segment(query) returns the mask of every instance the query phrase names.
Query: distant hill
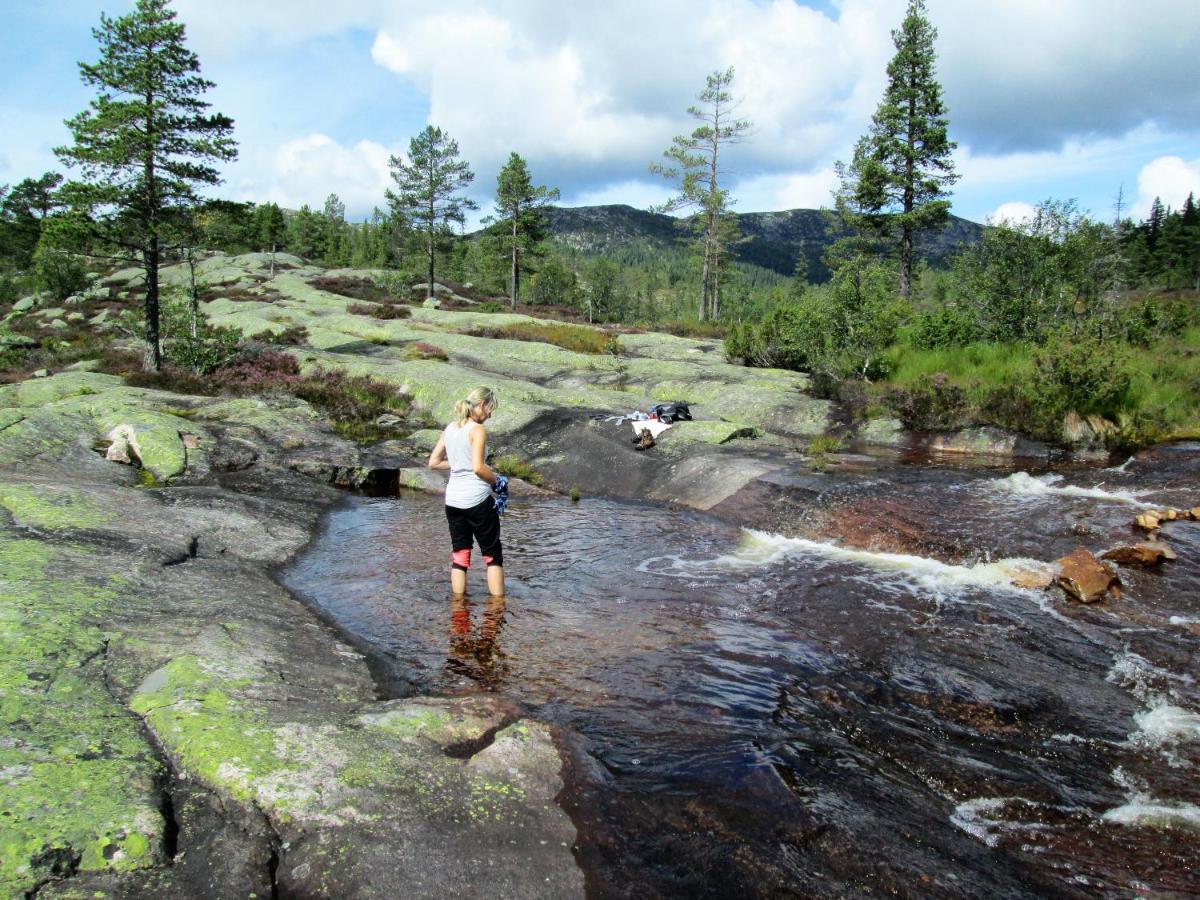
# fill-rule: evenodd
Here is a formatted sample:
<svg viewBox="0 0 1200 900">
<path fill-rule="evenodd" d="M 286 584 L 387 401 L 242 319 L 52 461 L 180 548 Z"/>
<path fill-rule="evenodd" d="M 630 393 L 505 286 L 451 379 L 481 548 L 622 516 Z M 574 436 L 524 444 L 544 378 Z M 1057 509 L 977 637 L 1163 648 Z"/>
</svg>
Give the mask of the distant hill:
<svg viewBox="0 0 1200 900">
<path fill-rule="evenodd" d="M 665 251 L 677 250 L 690 234 L 686 221 L 625 205 L 554 207 L 547 210 L 549 231 L 557 241 L 583 254 L 611 256 L 634 247 Z M 808 263 L 808 279 L 814 282 L 826 281 L 829 274 L 821 259 L 826 248 L 843 233 L 835 228 L 830 214 L 816 209 L 798 209 L 788 211 L 735 214 L 744 240 L 737 248 L 738 260 L 765 268 L 786 276 L 793 274 L 798 253 L 803 252 Z M 984 226 L 952 215 L 949 224 L 939 232 L 918 236 L 918 256 L 934 266 L 941 266 L 960 249 L 979 240 Z"/>
</svg>

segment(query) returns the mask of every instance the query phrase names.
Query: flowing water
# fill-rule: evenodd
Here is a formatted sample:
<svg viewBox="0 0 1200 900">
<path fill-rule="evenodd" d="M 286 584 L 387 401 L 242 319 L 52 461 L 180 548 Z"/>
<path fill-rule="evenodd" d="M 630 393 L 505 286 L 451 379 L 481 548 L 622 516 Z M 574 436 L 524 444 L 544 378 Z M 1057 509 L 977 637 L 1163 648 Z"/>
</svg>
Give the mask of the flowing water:
<svg viewBox="0 0 1200 900">
<path fill-rule="evenodd" d="M 847 510 L 879 506 L 919 524 L 932 545 L 953 547 L 940 558 L 755 532 L 661 505 L 602 500 L 518 499 L 504 520 L 508 603 L 486 600 L 481 569 L 470 573 L 477 599 L 454 605 L 446 590 L 448 542 L 440 497 L 421 495 L 382 499 L 348 498 L 283 580 L 357 637 L 379 649 L 417 693 L 499 692 L 578 738 L 563 802 L 579 827 L 578 856 L 595 897 L 763 897 L 891 893 L 946 896 L 1195 895 L 1200 886 L 1200 523 L 1169 523 L 1164 534 L 1180 557 L 1161 571 L 1123 571 L 1124 596 L 1090 608 L 1010 585 L 1012 572 L 1037 567 L 1082 545 L 1098 550 L 1132 538 L 1131 516 L 1146 506 L 1200 504 L 1200 446 L 1149 451 L 1121 467 L 1036 473 L 895 462 L 847 479 Z"/>
</svg>

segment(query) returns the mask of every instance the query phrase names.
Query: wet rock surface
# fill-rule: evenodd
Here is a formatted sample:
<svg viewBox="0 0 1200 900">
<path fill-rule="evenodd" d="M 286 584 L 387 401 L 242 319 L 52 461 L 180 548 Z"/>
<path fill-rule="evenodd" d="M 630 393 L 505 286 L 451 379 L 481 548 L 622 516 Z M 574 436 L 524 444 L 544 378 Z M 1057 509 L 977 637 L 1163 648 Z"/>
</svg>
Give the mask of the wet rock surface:
<svg viewBox="0 0 1200 900">
<path fill-rule="evenodd" d="M 307 543 L 322 511 L 341 496 L 324 471 L 302 476 L 303 460 L 333 460 L 350 472 L 378 472 L 322 424 L 304 403 L 187 398 L 125 386 L 108 376 L 73 373 L 0 389 L 7 427 L 0 430 L 0 607 L 6 640 L 0 669 L 5 691 L 0 797 L 6 823 L 0 877 L 6 892 L 34 891 L 43 896 L 246 896 L 568 896 L 579 894 L 583 881 L 571 852 L 575 828 L 554 800 L 562 785 L 552 732 L 507 703 L 426 699 L 418 709 L 381 702 L 366 659 L 309 608 L 278 585 L 269 573 Z M 157 486 L 146 487 L 137 467 L 110 462 L 92 446 L 120 425 L 137 434 L 138 458 Z M 442 731 L 460 736 L 451 745 L 436 738 Z"/>
</svg>

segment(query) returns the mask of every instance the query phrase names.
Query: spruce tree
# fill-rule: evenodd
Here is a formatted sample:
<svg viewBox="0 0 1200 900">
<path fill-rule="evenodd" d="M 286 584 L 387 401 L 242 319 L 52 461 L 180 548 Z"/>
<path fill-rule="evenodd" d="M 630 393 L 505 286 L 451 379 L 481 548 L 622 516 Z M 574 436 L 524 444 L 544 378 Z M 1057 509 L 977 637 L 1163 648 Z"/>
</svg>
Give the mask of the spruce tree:
<svg viewBox="0 0 1200 900">
<path fill-rule="evenodd" d="M 497 224 L 503 229 L 505 246 L 511 261 L 509 285 L 511 305 L 515 310 L 519 297 L 522 258 L 545 238 L 544 208 L 561 196 L 558 189 L 534 185 L 525 160 L 514 151 L 498 175 L 496 197 Z"/>
<path fill-rule="evenodd" d="M 408 160 L 392 155 L 389 162 L 398 192 L 388 191 L 387 197 L 396 216 L 411 223 L 424 232 L 427 267 L 427 297 L 434 298 L 435 254 L 438 237 L 447 233 L 451 222 L 464 224 L 466 211 L 478 209 L 475 202 L 458 194 L 475 179 L 467 162 L 458 158 L 458 144 L 439 128 L 429 125 L 419 134 L 410 140 Z"/>
<path fill-rule="evenodd" d="M 232 119 L 208 110 L 210 105 L 201 98 L 214 84 L 201 77 L 198 57 L 185 46 L 185 30 L 166 0 L 138 0 L 133 12 L 114 20 L 101 13 L 101 27 L 92 31 L 101 49 L 97 64 L 79 64 L 82 80 L 99 91 L 87 110 L 67 121 L 74 144 L 54 150 L 64 164 L 79 169 L 79 180 L 64 185 L 63 194 L 76 214 L 72 221 L 93 242 L 139 260 L 145 272 L 145 367 L 161 369 L 158 268 L 172 224 L 200 204 L 198 189 L 221 183 L 213 164 L 236 158 Z"/>
<path fill-rule="evenodd" d="M 926 16 L 924 0 L 910 0 L 901 28 L 891 33 L 897 52 L 887 67 L 888 85 L 873 118 L 870 131 L 856 146 L 853 164 L 842 172 L 851 179 L 850 191 L 862 213 L 862 223 L 897 237 L 901 295 L 911 295 L 915 232 L 943 226 L 949 219 L 949 189 L 957 180 L 950 154 L 957 145 L 948 139 L 948 121 L 940 84 L 935 77 L 935 40 L 938 33 Z"/>
<path fill-rule="evenodd" d="M 671 165 L 651 164 L 651 171 L 678 183 L 680 192 L 655 211 L 672 212 L 683 209 L 698 209 L 699 213 L 695 223 L 699 236 L 698 244 L 702 258 L 700 319 L 718 318 L 720 309 L 719 295 L 721 275 L 725 268 L 724 251 L 736 238 L 736 227 L 728 213 L 732 204 L 728 190 L 720 187 L 721 178 L 728 173 L 720 167 L 720 158 L 722 147 L 741 142 L 753 125 L 747 120 L 734 118 L 736 105 L 730 92 L 735 70 L 729 68 L 709 74 L 705 89 L 696 96 L 702 105 L 689 107 L 688 114 L 702 123 L 689 135 L 677 135 L 664 155 Z"/>
</svg>

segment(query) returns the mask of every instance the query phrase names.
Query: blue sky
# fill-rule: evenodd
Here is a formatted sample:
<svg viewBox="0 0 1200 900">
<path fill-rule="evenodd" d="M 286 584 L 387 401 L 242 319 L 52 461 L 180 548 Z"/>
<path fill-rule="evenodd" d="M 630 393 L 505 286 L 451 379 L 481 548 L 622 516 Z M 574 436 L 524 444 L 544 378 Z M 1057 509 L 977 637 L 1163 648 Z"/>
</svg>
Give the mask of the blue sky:
<svg viewBox="0 0 1200 900">
<path fill-rule="evenodd" d="M 402 0 L 293 0 L 287 5 L 256 0 L 174 0 L 206 76 L 218 84 L 208 99 L 235 120 L 241 156 L 225 168 L 224 197 L 318 206 L 335 191 L 356 219 L 383 202 L 389 155 L 404 152 L 409 138 L 432 120 L 456 138 L 477 176 L 473 192 L 486 214 L 499 167 L 513 149 L 525 156 L 537 181 L 560 187 L 565 204 L 620 202 L 642 207 L 664 200 L 670 187 L 646 172 L 674 135 L 692 127 L 685 112 L 710 70 L 733 65 L 743 113 L 755 122 L 755 137 L 728 154 L 729 181 L 741 212 L 828 205 L 835 161 L 848 158 L 881 96 L 893 29 L 902 19 L 905 0 L 656 0 L 463 2 L 419 3 Z M 945 87 L 960 177 L 953 211 L 979 222 L 997 213 L 1018 215 L 1043 198 L 1077 198 L 1082 208 L 1106 218 L 1119 188 L 1136 214 L 1158 194 L 1174 205 L 1200 186 L 1200 2 L 1193 0 L 927 0 L 928 14 L 939 30 L 939 77 Z M 86 107 L 90 94 L 78 79 L 77 61 L 97 58 L 93 29 L 102 10 L 120 16 L 133 0 L 6 0 L 0 46 L 7 63 L 0 78 L 0 185 L 58 167 L 50 148 L 69 139 L 62 121 Z"/>
</svg>

